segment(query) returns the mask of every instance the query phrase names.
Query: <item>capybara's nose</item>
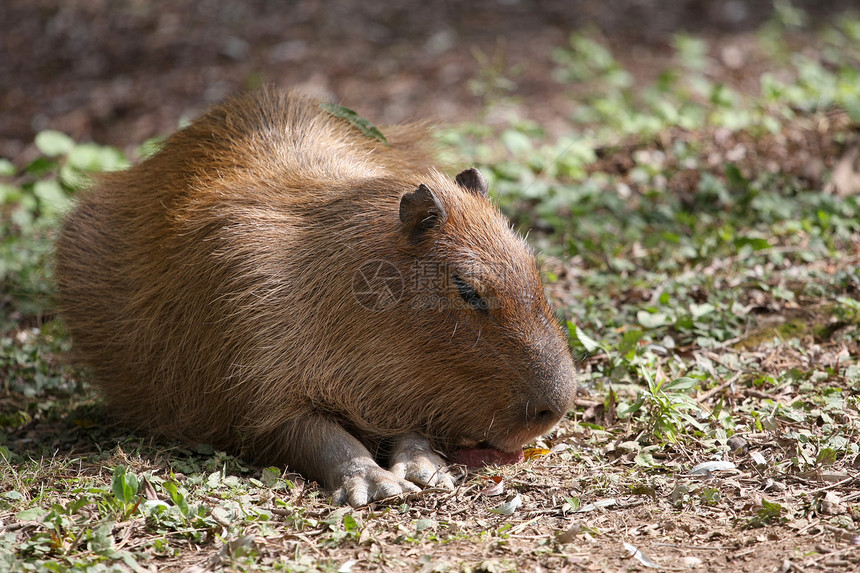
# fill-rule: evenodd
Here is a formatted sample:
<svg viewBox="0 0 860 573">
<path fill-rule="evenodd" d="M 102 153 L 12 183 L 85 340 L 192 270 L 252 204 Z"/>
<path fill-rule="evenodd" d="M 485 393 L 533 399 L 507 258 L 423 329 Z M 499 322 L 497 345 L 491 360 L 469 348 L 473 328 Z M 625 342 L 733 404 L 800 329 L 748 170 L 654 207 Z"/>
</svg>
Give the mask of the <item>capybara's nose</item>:
<svg viewBox="0 0 860 573">
<path fill-rule="evenodd" d="M 562 354 L 561 360 L 551 372 L 538 374 L 539 382 L 535 383 L 530 391 L 525 410 L 527 425 L 541 427 L 548 430 L 565 416 L 571 404 L 575 390 L 576 376 L 572 366 L 572 361 L 567 354 Z"/>
<path fill-rule="evenodd" d="M 557 396 L 541 396 L 540 398 L 530 400 L 526 408 L 526 424 L 530 426 L 548 429 L 557 423 L 565 414 L 567 410 L 567 399 L 559 399 Z"/>
</svg>

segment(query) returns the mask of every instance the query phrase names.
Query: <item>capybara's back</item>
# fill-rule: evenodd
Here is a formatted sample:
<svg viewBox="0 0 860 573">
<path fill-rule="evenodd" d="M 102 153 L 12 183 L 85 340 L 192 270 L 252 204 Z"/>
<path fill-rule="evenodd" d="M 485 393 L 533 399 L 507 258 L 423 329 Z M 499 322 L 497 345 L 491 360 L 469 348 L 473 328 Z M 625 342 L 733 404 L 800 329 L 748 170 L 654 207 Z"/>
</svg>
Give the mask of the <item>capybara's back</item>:
<svg viewBox="0 0 860 573">
<path fill-rule="evenodd" d="M 166 140 L 158 154 L 123 172 L 104 175 L 69 214 L 57 245 L 57 277 L 60 308 L 72 332 L 74 357 L 88 368 L 115 413 L 132 425 L 230 450 L 269 463 L 287 464 L 340 491 L 339 500 L 355 504 L 415 488 L 411 483 L 450 485 L 442 460 L 429 448 L 488 447 L 508 453 L 548 429 L 565 413 L 573 387 L 573 367 L 565 341 L 547 306 L 529 249 L 486 198 L 486 183 L 476 169 L 465 170 L 454 182 L 432 168 L 423 128 L 404 126 L 383 127 L 384 141 L 305 98 L 265 90 L 227 101 Z M 393 466 L 391 473 L 379 467 L 377 461 Z"/>
</svg>

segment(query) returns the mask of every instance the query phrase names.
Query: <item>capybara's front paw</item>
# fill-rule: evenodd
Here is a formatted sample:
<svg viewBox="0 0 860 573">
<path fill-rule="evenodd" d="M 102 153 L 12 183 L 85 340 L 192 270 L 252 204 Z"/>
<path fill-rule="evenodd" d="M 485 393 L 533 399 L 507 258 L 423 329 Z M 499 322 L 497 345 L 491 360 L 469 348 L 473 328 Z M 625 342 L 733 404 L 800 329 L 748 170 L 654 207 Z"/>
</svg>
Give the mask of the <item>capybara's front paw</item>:
<svg viewBox="0 0 860 573">
<path fill-rule="evenodd" d="M 454 489 L 455 477 L 449 472 L 446 461 L 432 450 L 428 440 L 416 434 L 410 434 L 400 439 L 392 459 L 391 473 L 399 478 L 408 480 L 422 486 L 439 487 L 449 489 Z"/>
<path fill-rule="evenodd" d="M 418 487 L 411 482 L 398 476 L 380 467 L 372 461 L 365 462 L 352 462 L 353 467 L 349 468 L 344 477 L 343 484 L 335 493 L 333 497 L 333 502 L 338 505 L 348 504 L 354 507 L 365 505 L 370 502 L 393 496 L 419 491 Z"/>
</svg>

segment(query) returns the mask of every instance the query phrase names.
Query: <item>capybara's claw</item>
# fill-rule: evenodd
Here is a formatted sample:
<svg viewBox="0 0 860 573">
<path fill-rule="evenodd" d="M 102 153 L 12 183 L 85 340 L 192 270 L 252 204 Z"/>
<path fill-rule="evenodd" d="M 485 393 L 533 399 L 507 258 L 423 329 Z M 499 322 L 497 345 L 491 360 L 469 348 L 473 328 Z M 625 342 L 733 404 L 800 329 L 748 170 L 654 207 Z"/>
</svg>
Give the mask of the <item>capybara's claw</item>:
<svg viewBox="0 0 860 573">
<path fill-rule="evenodd" d="M 374 501 L 403 494 L 419 491 L 418 487 L 412 483 L 395 475 L 391 472 L 377 466 L 366 465 L 354 471 L 345 480 L 343 484 L 335 493 L 333 497 L 333 502 L 338 505 L 348 504 L 354 507 L 362 506 Z"/>
<path fill-rule="evenodd" d="M 448 470 L 446 461 L 432 450 L 428 440 L 416 434 L 409 434 L 400 439 L 393 457 L 391 472 L 398 478 L 405 479 L 422 486 L 439 487 L 447 489 L 454 489 L 455 479 Z"/>
</svg>

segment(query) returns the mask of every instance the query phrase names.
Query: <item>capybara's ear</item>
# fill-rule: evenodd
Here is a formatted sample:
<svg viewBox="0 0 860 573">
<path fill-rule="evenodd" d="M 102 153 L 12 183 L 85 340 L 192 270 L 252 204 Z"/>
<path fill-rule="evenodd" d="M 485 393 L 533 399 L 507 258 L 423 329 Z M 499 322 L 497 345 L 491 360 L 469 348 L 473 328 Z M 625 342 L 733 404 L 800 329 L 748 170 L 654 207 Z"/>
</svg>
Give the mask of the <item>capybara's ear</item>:
<svg viewBox="0 0 860 573">
<path fill-rule="evenodd" d="M 481 174 L 479 170 L 473 167 L 460 172 L 455 179 L 456 183 L 463 188 L 477 195 L 488 198 L 488 184 L 486 178 Z"/>
<path fill-rule="evenodd" d="M 447 218 L 447 211 L 433 191 L 424 184 L 420 184 L 417 189 L 402 196 L 399 208 L 399 217 L 404 226 L 404 231 L 413 242 L 420 241 L 425 233 L 431 229 L 443 226 Z"/>
</svg>

